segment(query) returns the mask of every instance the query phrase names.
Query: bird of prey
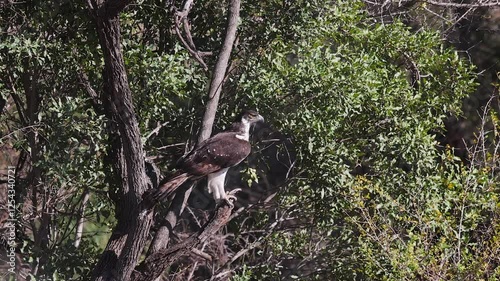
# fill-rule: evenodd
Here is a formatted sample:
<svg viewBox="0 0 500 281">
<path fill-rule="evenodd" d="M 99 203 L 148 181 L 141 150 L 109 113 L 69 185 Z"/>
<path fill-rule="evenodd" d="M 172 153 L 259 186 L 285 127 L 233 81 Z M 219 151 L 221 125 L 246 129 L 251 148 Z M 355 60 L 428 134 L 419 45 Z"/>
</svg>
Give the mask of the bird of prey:
<svg viewBox="0 0 500 281">
<path fill-rule="evenodd" d="M 178 187 L 188 180 L 195 180 L 207 176 L 208 181 L 208 191 L 213 194 L 214 199 L 218 203 L 223 200 L 232 205 L 230 199 L 234 199 L 234 195 L 230 193 L 226 194 L 224 187 L 225 179 L 226 174 L 229 168 L 235 166 L 244 160 L 251 153 L 251 146 L 249 142 L 249 135 L 251 126 L 258 122 L 263 122 L 264 118 L 257 112 L 252 110 L 246 110 L 241 113 L 227 130 L 217 134 L 202 142 L 186 155 L 177 162 L 177 171 L 169 178 L 161 182 L 159 187 L 148 194 L 149 200 L 154 200 L 154 202 L 163 201 L 175 192 Z"/>
</svg>

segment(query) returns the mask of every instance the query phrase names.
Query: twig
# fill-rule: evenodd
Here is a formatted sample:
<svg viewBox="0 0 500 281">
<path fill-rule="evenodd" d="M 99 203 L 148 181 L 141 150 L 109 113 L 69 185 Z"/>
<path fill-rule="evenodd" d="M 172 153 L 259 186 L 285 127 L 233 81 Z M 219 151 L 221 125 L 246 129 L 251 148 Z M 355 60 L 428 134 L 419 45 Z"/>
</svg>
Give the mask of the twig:
<svg viewBox="0 0 500 281">
<path fill-rule="evenodd" d="M 168 148 L 180 146 L 184 146 L 186 144 L 183 142 L 181 143 L 177 143 L 164 146 L 162 146 L 155 149 L 159 150 L 168 149 Z"/>
<path fill-rule="evenodd" d="M 193 5 L 193 0 L 188 0 L 184 3 L 183 10 L 176 12 L 175 17 L 175 29 L 176 33 L 184 46 L 188 51 L 202 66 L 205 71 L 208 71 L 208 66 L 204 61 L 201 56 L 210 53 L 204 52 L 199 52 L 196 47 L 193 40 L 191 35 L 190 30 L 189 22 L 187 17 Z M 180 30 L 181 22 L 183 23 L 184 31 L 186 35 L 187 41 L 183 36 Z"/>
<path fill-rule="evenodd" d="M 424 2 L 432 5 L 445 7 L 464 8 L 476 8 L 487 7 L 500 6 L 500 1 L 493 2 L 477 3 L 469 3 L 471 4 L 465 3 L 461 3 L 443 2 L 431 0 L 425 0 Z"/>
<path fill-rule="evenodd" d="M 0 138 L 0 141 L 2 141 L 12 135 L 16 133 L 16 132 L 23 131 L 23 130 L 33 128 L 40 127 L 43 125 L 41 124 L 37 124 L 35 125 L 31 125 L 20 128 L 17 129 L 13 131 L 8 134 L 7 134 Z"/>
<path fill-rule="evenodd" d="M 190 250 L 192 251 L 191 252 L 197 256 L 198 256 L 210 262 L 212 261 L 212 256 L 211 256 L 208 254 L 195 248 L 194 248 Z"/>
<path fill-rule="evenodd" d="M 157 127 L 150 132 L 146 137 L 146 142 L 151 136 L 156 135 L 158 134 L 161 128 L 162 128 L 170 122 L 168 121 L 157 125 Z"/>
</svg>

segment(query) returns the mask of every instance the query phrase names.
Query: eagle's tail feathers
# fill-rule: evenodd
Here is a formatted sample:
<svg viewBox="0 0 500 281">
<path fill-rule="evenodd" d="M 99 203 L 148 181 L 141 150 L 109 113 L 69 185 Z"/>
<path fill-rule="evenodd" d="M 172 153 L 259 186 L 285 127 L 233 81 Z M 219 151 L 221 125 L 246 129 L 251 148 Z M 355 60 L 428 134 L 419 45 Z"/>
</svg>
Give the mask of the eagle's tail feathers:
<svg viewBox="0 0 500 281">
<path fill-rule="evenodd" d="M 170 197 L 175 191 L 181 185 L 190 178 L 189 173 L 176 173 L 171 177 L 166 180 L 162 181 L 157 189 L 151 189 L 146 192 L 143 197 L 145 201 L 148 201 L 154 204 L 158 202 L 164 201 Z"/>
</svg>

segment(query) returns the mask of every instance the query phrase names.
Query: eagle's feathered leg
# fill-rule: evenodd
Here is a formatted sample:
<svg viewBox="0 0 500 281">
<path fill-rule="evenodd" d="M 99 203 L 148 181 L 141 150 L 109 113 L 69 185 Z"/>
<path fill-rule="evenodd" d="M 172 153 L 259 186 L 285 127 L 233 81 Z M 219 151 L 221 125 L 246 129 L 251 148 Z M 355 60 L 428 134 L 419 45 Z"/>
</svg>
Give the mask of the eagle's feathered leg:
<svg viewBox="0 0 500 281">
<path fill-rule="evenodd" d="M 229 168 L 225 168 L 213 173 L 208 175 L 207 180 L 208 193 L 212 193 L 213 197 L 215 200 L 217 202 L 225 198 L 225 192 L 224 187 L 225 179 L 228 169 Z"/>
<path fill-rule="evenodd" d="M 234 207 L 233 201 L 237 200 L 235 194 L 242 189 L 235 189 L 230 192 L 226 193 L 224 187 L 225 179 L 228 169 L 228 167 L 217 172 L 208 175 L 208 192 L 213 194 L 213 198 L 215 199 L 216 203 L 220 203 L 221 201 L 225 201 L 232 207 Z"/>
</svg>

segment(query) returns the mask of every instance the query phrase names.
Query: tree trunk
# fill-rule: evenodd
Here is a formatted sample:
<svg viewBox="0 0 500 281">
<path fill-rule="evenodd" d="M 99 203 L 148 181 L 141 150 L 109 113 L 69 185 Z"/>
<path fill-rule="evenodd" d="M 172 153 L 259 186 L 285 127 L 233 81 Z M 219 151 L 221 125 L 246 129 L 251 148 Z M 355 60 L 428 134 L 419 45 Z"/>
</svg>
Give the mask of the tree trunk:
<svg viewBox="0 0 500 281">
<path fill-rule="evenodd" d="M 141 211 L 139 205 L 142 195 L 147 188 L 148 183 L 145 172 L 145 162 L 140 133 L 133 106 L 132 96 L 128 81 L 122 53 L 119 17 L 119 12 L 127 5 L 129 1 L 109 1 L 87 1 L 88 5 L 96 21 L 100 44 L 103 51 L 105 65 L 103 73 L 104 81 L 104 93 L 101 98 L 106 109 L 106 113 L 111 119 L 109 134 L 110 134 L 111 146 L 109 158 L 112 163 L 116 182 L 110 182 L 110 191 L 115 202 L 117 223 L 105 250 L 93 271 L 93 280 L 114 280 L 127 281 L 143 249 L 152 221 L 152 210 Z"/>
<path fill-rule="evenodd" d="M 145 172 L 145 162 L 138 124 L 136 119 L 121 48 L 121 39 L 119 17 L 119 12 L 127 5 L 129 1 L 109 0 L 87 0 L 87 4 L 96 21 L 100 44 L 103 51 L 105 65 L 103 73 L 104 81 L 104 93 L 100 98 L 110 121 L 109 130 L 110 147 L 108 155 L 108 162 L 113 171 L 113 176 L 108 179 L 110 186 L 110 196 L 115 202 L 117 224 L 105 249 L 93 272 L 93 280 L 113 280 L 128 281 L 143 249 L 152 223 L 152 209 L 142 209 L 140 203 L 142 195 L 148 187 L 148 181 Z M 155 240 L 146 259 L 134 272 L 133 280 L 151 280 L 157 277 L 178 257 L 190 252 L 195 247 L 226 224 L 232 210 L 231 206 L 223 205 L 216 210 L 215 215 L 200 232 L 174 247 L 167 248 L 164 239 Z M 205 139 L 210 136 L 222 85 L 228 62 L 235 38 L 237 22 L 239 16 L 240 0 L 231 0 L 226 37 L 215 68 L 209 92 L 209 99 L 202 124 L 199 139 Z M 174 217 L 169 219 L 170 224 L 174 225 L 185 204 L 185 200 L 179 200 L 182 207 L 173 213 Z M 171 232 L 166 230 L 167 239 Z"/>
</svg>

